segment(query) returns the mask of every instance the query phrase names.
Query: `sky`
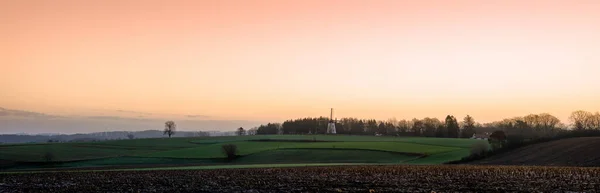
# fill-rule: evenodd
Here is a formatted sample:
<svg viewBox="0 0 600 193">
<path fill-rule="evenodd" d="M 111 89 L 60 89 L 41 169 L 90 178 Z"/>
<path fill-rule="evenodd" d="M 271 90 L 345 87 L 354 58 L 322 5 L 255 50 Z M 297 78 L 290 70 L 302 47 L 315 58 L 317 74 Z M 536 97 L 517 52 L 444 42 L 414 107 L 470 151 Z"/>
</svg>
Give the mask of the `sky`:
<svg viewBox="0 0 600 193">
<path fill-rule="evenodd" d="M 110 0 L 102 1 L 54 0 L 0 0 L 0 108 L 71 117 L 109 116 L 114 117 L 168 119 L 171 115 L 206 120 L 240 120 L 270 122 L 302 117 L 327 116 L 330 108 L 335 108 L 335 117 L 351 117 L 385 119 L 394 117 L 400 119 L 472 115 L 477 121 L 485 122 L 534 113 L 551 113 L 565 122 L 571 112 L 576 110 L 599 111 L 600 105 L 600 1 L 513 0 L 497 1 L 463 0 L 413 1 L 391 0 L 254 0 L 154 1 Z"/>
</svg>

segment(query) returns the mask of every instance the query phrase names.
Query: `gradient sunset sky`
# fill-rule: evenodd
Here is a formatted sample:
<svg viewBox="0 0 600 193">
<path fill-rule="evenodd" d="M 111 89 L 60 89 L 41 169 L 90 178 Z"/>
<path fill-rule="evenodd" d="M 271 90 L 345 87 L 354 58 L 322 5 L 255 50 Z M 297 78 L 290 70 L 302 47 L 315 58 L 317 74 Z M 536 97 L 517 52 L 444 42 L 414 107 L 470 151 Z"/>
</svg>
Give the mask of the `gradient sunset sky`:
<svg viewBox="0 0 600 193">
<path fill-rule="evenodd" d="M 331 107 L 336 108 L 336 117 L 350 117 L 385 119 L 395 117 L 399 119 L 430 117 L 442 118 L 449 114 L 462 118 L 469 113 L 480 123 L 533 113 L 551 113 L 566 122 L 569 114 L 574 110 L 600 111 L 600 1 L 554 0 L 527 1 L 523 0 L 483 1 L 441 0 L 437 1 L 419 0 L 410 1 L 392 0 L 295 0 L 135 1 L 115 0 L 91 1 L 71 0 L 0 0 L 0 107 L 62 115 L 109 115 L 116 110 L 165 114 L 196 114 L 218 119 L 273 121 L 312 116 L 327 116 Z"/>
</svg>

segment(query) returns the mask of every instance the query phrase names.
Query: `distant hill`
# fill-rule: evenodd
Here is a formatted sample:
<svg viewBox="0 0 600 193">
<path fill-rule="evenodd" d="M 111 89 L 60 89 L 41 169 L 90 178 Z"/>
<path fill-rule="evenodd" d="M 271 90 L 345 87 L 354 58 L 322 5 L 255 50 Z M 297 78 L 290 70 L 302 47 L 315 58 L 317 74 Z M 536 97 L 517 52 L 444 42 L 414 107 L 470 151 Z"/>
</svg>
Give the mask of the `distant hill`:
<svg viewBox="0 0 600 193">
<path fill-rule="evenodd" d="M 600 137 L 582 137 L 580 138 L 571 138 L 530 145 L 484 159 L 468 163 L 470 164 L 493 165 L 532 165 L 555 166 L 584 166 L 595 167 L 600 166 Z"/>
<path fill-rule="evenodd" d="M 133 134 L 134 138 L 158 138 L 165 137 L 163 131 L 155 130 L 146 130 L 142 131 L 119 131 L 101 132 L 78 134 L 38 134 L 34 135 L 20 134 L 4 134 L 0 135 L 0 143 L 10 144 L 11 143 L 28 143 L 47 142 L 51 140 L 57 142 L 84 141 L 126 139 L 128 138 L 128 134 Z M 234 132 L 206 131 L 177 131 L 173 137 L 184 137 L 207 136 L 227 136 L 234 135 Z"/>
</svg>

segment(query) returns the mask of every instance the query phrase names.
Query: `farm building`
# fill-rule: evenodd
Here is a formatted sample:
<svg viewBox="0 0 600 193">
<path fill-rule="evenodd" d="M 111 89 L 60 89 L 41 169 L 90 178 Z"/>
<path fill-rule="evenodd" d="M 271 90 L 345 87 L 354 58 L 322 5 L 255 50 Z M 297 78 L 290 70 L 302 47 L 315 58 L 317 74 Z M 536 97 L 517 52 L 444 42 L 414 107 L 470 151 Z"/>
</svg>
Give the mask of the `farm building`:
<svg viewBox="0 0 600 193">
<path fill-rule="evenodd" d="M 489 134 L 487 133 L 483 133 L 485 134 L 473 134 L 473 137 L 472 135 L 471 139 L 484 140 L 488 140 L 489 136 Z"/>
</svg>

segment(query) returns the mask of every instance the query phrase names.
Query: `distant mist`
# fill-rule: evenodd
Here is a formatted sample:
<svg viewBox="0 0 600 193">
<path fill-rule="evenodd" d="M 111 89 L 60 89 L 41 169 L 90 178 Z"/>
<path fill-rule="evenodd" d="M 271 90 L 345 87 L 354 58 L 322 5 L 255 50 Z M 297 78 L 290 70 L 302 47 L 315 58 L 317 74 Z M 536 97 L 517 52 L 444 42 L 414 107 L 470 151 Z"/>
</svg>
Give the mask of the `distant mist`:
<svg viewBox="0 0 600 193">
<path fill-rule="evenodd" d="M 16 134 L 0 134 L 0 144 L 29 143 L 61 142 L 87 142 L 109 140 L 115 140 L 130 139 L 130 134 L 133 139 L 148 138 L 166 138 L 162 130 L 146 130 L 144 131 L 121 131 L 99 132 L 89 133 L 67 134 L 40 134 L 36 135 Z M 216 131 L 178 131 L 171 137 L 191 137 L 214 136 L 228 136 L 235 135 L 235 131 L 224 132 Z"/>
<path fill-rule="evenodd" d="M 68 134 L 113 131 L 131 131 L 154 130 L 162 130 L 164 127 L 164 122 L 171 119 L 177 123 L 177 130 L 186 131 L 233 131 L 239 127 L 250 128 L 260 125 L 262 122 L 258 121 L 236 120 L 206 120 L 192 119 L 199 116 L 186 117 L 179 119 L 141 118 L 132 117 L 110 116 L 84 116 L 86 117 L 71 116 L 65 117 L 33 112 L 0 108 L 0 134 L 14 134 L 16 133 L 25 134 L 55 133 Z"/>
</svg>

